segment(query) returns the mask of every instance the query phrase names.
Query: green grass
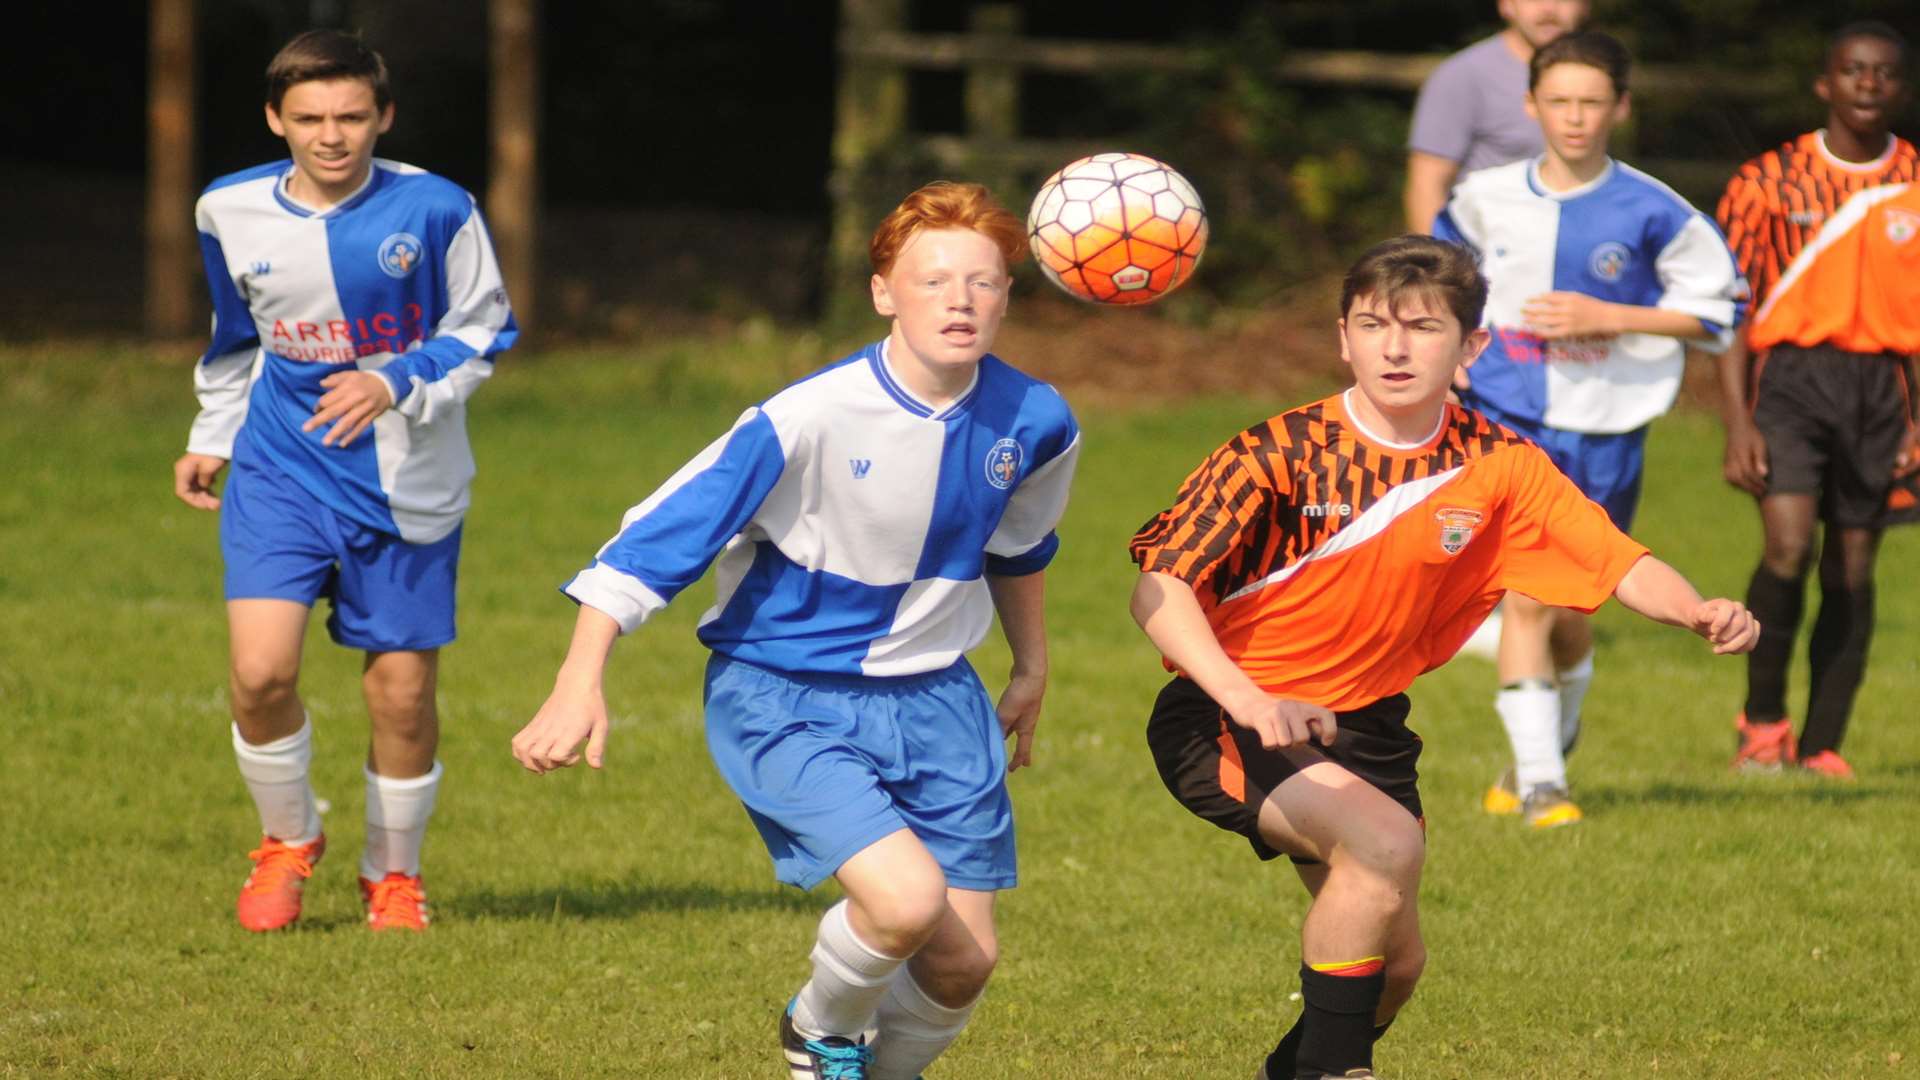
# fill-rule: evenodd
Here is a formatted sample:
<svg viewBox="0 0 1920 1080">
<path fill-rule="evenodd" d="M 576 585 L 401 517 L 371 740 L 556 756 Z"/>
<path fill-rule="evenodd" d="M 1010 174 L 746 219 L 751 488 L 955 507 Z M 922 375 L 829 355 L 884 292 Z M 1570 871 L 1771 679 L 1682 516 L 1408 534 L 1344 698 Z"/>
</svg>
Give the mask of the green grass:
<svg viewBox="0 0 1920 1080">
<path fill-rule="evenodd" d="M 373 937 L 360 929 L 353 875 L 361 826 L 358 657 L 311 635 L 302 687 L 318 727 L 316 773 L 334 843 L 297 932 L 259 938 L 238 930 L 230 911 L 255 822 L 228 745 L 215 521 L 172 500 L 168 472 L 192 413 L 187 367 L 100 348 L 0 353 L 0 452 L 10 479 L 0 492 L 0 1076 L 774 1077 L 776 1011 L 803 977 L 813 921 L 833 896 L 778 887 L 748 821 L 707 763 L 698 710 L 701 651 L 691 632 L 706 586 L 617 651 L 608 692 L 616 723 L 607 771 L 532 778 L 511 763 L 506 742 L 542 700 L 565 644 L 573 608 L 554 591 L 616 527 L 621 513 L 756 398 L 826 353 L 819 340 L 779 337 L 647 352 L 513 359 L 476 401 L 471 426 L 481 469 L 461 575 L 461 641 L 443 657 L 444 785 L 426 856 L 437 924 L 424 938 Z M 1480 814 L 1476 798 L 1505 756 L 1487 664 L 1462 659 L 1414 686 L 1432 844 L 1422 901 L 1432 958 L 1422 988 L 1378 1054 L 1388 1077 L 1839 1077 L 1903 1075 L 1920 1066 L 1913 915 L 1920 890 L 1920 537 L 1890 535 L 1880 563 L 1880 637 L 1846 750 L 1864 779 L 1851 786 L 1726 772 L 1743 668 L 1685 635 L 1607 608 L 1585 742 L 1573 765 L 1588 823 L 1542 836 Z M 1049 586 L 1055 668 L 1035 768 L 1014 777 L 1024 881 L 1000 906 L 1005 959 L 975 1024 L 936 1077 L 1244 1077 L 1292 1017 L 1303 894 L 1286 865 L 1258 865 L 1241 842 L 1187 815 L 1159 787 L 1140 733 L 1162 672 L 1126 614 L 1126 539 L 1207 449 L 1283 402 L 1253 389 L 1246 398 L 1083 415 L 1088 449 Z M 1718 481 L 1718 431 L 1707 416 L 1677 415 L 1656 424 L 1641 537 L 1710 592 L 1740 593 L 1759 542 L 1750 502 Z M 975 655 L 991 685 L 1007 665 L 997 640 Z"/>
</svg>

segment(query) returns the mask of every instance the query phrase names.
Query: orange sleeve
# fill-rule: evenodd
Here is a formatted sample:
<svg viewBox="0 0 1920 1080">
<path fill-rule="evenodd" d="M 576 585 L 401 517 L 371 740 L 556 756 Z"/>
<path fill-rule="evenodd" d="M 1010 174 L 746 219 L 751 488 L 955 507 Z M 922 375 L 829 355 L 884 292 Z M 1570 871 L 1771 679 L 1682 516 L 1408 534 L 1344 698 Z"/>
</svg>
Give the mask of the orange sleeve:
<svg viewBox="0 0 1920 1080">
<path fill-rule="evenodd" d="M 1172 506 L 1156 515 L 1139 529 L 1129 546 L 1131 557 L 1143 572 L 1166 572 L 1198 588 L 1238 548 L 1249 525 L 1266 515 L 1273 495 L 1271 481 L 1249 461 L 1238 438 L 1218 449 L 1190 475 L 1182 485 Z"/>
<path fill-rule="evenodd" d="M 1714 213 L 1742 274 L 1753 282 L 1758 268 L 1767 268 L 1776 265 L 1771 253 L 1771 235 L 1767 225 L 1768 214 L 1763 188 L 1756 169 L 1750 164 L 1742 166 L 1730 180 Z"/>
<path fill-rule="evenodd" d="M 1609 600 L 1624 575 L 1649 551 L 1616 528 L 1602 508 L 1584 495 L 1538 448 L 1528 445 L 1514 448 L 1500 585 L 1552 606 L 1591 612 Z"/>
</svg>

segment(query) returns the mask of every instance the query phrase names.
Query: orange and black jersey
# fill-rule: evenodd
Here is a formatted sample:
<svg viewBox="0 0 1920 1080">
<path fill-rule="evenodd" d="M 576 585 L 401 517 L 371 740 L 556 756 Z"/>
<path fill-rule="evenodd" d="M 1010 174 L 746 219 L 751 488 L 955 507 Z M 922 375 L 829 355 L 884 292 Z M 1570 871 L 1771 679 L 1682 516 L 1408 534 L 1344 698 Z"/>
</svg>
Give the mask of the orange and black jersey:
<svg viewBox="0 0 1920 1080">
<path fill-rule="evenodd" d="M 1853 195 L 1870 187 L 1920 180 L 1920 154 L 1911 143 L 1892 135 L 1886 152 L 1872 162 L 1854 163 L 1840 160 L 1826 149 L 1822 132 L 1815 130 L 1743 164 L 1729 182 L 1715 213 L 1752 291 L 1752 303 L 1756 308 L 1767 299 L 1779 278 L 1830 216 Z"/>
<path fill-rule="evenodd" d="M 1142 571 L 1167 573 L 1191 585 L 1225 653 L 1269 693 L 1347 711 L 1402 691 L 1420 674 L 1448 660 L 1510 588 L 1555 606 L 1592 610 L 1604 602 L 1645 549 L 1624 536 L 1533 444 L 1475 412 L 1449 405 L 1434 436 L 1414 447 L 1394 444 L 1369 434 L 1351 419 L 1341 394 L 1271 418 L 1228 441 L 1186 479 L 1172 506 L 1143 524 L 1129 548 Z"/>
</svg>

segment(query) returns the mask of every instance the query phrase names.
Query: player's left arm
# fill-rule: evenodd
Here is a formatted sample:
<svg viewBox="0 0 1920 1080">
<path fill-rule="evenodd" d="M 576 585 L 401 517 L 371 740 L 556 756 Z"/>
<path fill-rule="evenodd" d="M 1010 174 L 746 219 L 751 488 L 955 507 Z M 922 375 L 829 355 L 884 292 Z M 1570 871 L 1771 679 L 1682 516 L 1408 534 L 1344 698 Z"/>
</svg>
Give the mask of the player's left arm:
<svg viewBox="0 0 1920 1080">
<path fill-rule="evenodd" d="M 1017 739 L 1009 760 L 1009 772 L 1031 763 L 1031 746 L 1046 685 L 1048 663 L 1044 615 L 1044 571 L 1060 546 L 1055 529 L 1064 513 L 1081 447 L 1079 428 L 1061 401 L 1060 424 L 1045 446 L 1036 447 L 1036 458 L 1046 455 L 1012 492 L 999 523 L 985 545 L 985 577 L 1014 661 L 997 709 L 1004 734 Z"/>
<path fill-rule="evenodd" d="M 1672 337 L 1718 353 L 1731 345 L 1733 331 L 1745 308 L 1746 286 L 1733 255 L 1717 228 L 1703 215 L 1689 211 L 1659 249 L 1653 268 L 1663 293 L 1653 305 L 1640 305 L 1609 301 L 1574 291 L 1553 291 L 1530 299 L 1523 311 L 1530 328 L 1544 338 L 1611 337 L 1632 333 Z"/>
<path fill-rule="evenodd" d="M 1044 609 L 1044 570 L 1022 575 L 987 574 L 986 581 L 1013 659 L 1007 685 L 998 699 L 997 711 L 1003 735 L 1017 740 L 1007 762 L 1010 772 L 1032 763 L 1031 748 L 1047 684 L 1048 658 Z"/>
<path fill-rule="evenodd" d="M 1713 644 L 1716 655 L 1750 652 L 1759 639 L 1760 624 L 1740 601 L 1726 598 L 1703 599 L 1695 588 L 1675 569 L 1649 554 L 1640 558 L 1620 581 L 1613 594 L 1624 606 L 1647 618 L 1689 630 Z"/>
<path fill-rule="evenodd" d="M 514 344 L 518 331 L 486 226 L 476 205 L 452 236 L 442 257 L 448 308 L 420 347 L 398 355 L 378 370 L 345 369 L 321 380 L 326 389 L 304 429 L 311 430 L 332 424 L 323 443 L 346 446 L 389 407 L 419 423 L 430 423 L 449 406 L 464 402 L 494 371 L 491 357 Z"/>
</svg>

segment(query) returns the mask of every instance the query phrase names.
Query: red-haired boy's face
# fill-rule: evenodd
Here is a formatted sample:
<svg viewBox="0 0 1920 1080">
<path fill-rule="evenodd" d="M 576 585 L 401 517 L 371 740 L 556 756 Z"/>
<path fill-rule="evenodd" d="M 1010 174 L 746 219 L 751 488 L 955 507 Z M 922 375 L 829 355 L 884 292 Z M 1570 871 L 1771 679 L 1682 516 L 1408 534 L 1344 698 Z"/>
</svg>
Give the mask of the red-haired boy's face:
<svg viewBox="0 0 1920 1080">
<path fill-rule="evenodd" d="M 898 360 L 918 362 L 939 371 L 977 363 L 991 347 L 1007 307 L 1010 279 L 1001 251 L 987 235 L 969 228 L 918 230 L 905 242 L 887 275 L 873 274 L 871 285 L 876 312 L 895 319 L 894 339 L 913 354 Z"/>
<path fill-rule="evenodd" d="M 1826 69 L 1814 82 L 1815 94 L 1830 107 L 1830 120 L 1862 135 L 1884 135 L 1906 103 L 1908 87 L 1899 46 L 1882 38 L 1864 35 L 1848 38 L 1831 50 Z"/>
</svg>

